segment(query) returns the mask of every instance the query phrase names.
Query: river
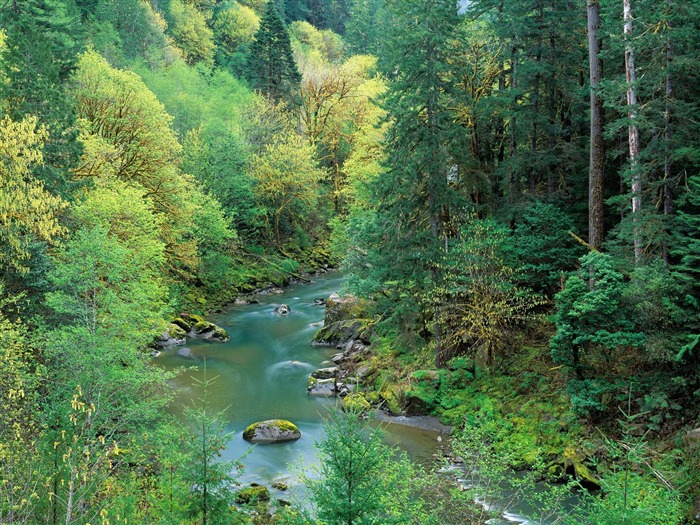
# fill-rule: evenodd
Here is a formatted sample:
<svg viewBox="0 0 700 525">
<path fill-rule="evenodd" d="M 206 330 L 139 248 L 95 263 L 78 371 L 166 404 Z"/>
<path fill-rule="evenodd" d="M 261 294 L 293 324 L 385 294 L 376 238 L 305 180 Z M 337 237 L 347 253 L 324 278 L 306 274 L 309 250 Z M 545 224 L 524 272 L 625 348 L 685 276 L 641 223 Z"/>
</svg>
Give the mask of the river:
<svg viewBox="0 0 700 525">
<path fill-rule="evenodd" d="M 228 330 L 231 339 L 225 343 L 213 343 L 189 338 L 185 346 L 167 348 L 156 360 L 158 365 L 168 370 L 193 367 L 180 373 L 174 381 L 176 396 L 173 410 L 179 414 L 185 406 L 202 396 L 193 378 L 203 380 L 205 358 L 208 379 L 216 378 L 207 391 L 211 410 L 223 412 L 230 438 L 223 459 L 235 460 L 247 454 L 239 481 L 244 484 L 255 482 L 269 486 L 275 481 L 284 481 L 294 486 L 295 468 L 301 465 L 308 466 L 316 462 L 314 443 L 324 438 L 323 419 L 337 400 L 306 396 L 307 378 L 314 369 L 327 366 L 329 357 L 338 351 L 333 348 L 314 348 L 309 344 L 324 318 L 324 307 L 314 303 L 315 298 L 326 298 L 343 285 L 343 275 L 333 273 L 315 278 L 312 284 L 296 284 L 285 288 L 283 293 L 259 295 L 257 304 L 231 305 L 207 318 Z M 386 441 L 403 449 L 414 460 L 426 465 L 432 463 L 441 446 L 437 431 L 381 421 L 387 433 Z M 289 419 L 299 427 L 303 437 L 296 442 L 252 446 L 242 439 L 242 432 L 250 423 L 275 418 Z M 511 509 L 499 523 L 529 523 L 520 511 Z M 288 315 L 278 315 L 273 311 L 278 304 L 286 304 L 292 309 Z M 272 490 L 274 497 L 289 497 Z"/>
</svg>

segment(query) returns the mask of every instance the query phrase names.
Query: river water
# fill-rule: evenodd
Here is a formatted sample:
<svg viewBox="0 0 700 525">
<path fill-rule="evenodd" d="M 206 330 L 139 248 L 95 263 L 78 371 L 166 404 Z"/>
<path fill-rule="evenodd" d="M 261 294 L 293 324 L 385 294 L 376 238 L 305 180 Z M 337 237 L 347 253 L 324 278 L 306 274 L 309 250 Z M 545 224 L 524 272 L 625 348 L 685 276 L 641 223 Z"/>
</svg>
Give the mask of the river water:
<svg viewBox="0 0 700 525">
<path fill-rule="evenodd" d="M 168 348 L 155 360 L 158 365 L 168 370 L 187 368 L 173 380 L 176 397 L 173 410 L 177 413 L 203 395 L 195 380 L 203 380 L 205 359 L 208 379 L 213 381 L 208 390 L 207 400 L 212 411 L 223 411 L 230 438 L 222 459 L 237 460 L 243 456 L 244 469 L 239 480 L 243 484 L 255 482 L 269 486 L 276 481 L 284 481 L 293 486 L 298 468 L 316 463 L 314 443 L 324 438 L 323 420 L 337 400 L 306 396 L 307 378 L 314 369 L 329 366 L 328 358 L 338 351 L 333 348 L 314 348 L 309 344 L 324 318 L 324 307 L 314 303 L 314 299 L 327 297 L 343 285 L 343 275 L 331 273 L 314 279 L 314 283 L 290 285 L 280 294 L 258 295 L 259 304 L 229 305 L 220 313 L 209 316 L 209 320 L 225 328 L 231 337 L 227 343 L 215 343 L 189 338 L 185 346 Z M 441 447 L 438 431 L 382 421 L 388 443 L 399 446 L 415 461 L 429 466 Z M 242 439 L 242 432 L 250 423 L 275 418 L 289 419 L 299 427 L 303 437 L 295 442 L 252 446 Z M 529 523 L 517 507 L 504 514 L 503 520 L 492 523 Z M 278 315 L 273 310 L 280 304 L 287 304 L 292 309 L 288 315 Z M 273 497 L 288 497 L 273 490 Z"/>
<path fill-rule="evenodd" d="M 202 396 L 193 378 L 203 380 L 205 358 L 208 379 L 216 378 L 208 391 L 208 400 L 213 411 L 224 411 L 226 430 L 232 434 L 223 458 L 235 460 L 247 453 L 241 481 L 268 484 L 281 480 L 289 481 L 293 476 L 291 465 L 316 463 L 314 443 L 323 439 L 323 420 L 337 400 L 306 396 L 307 377 L 314 369 L 329 365 L 326 360 L 338 350 L 331 348 L 314 348 L 309 344 L 324 318 L 324 307 L 313 303 L 315 298 L 326 298 L 341 287 L 344 278 L 338 273 L 314 278 L 315 283 L 293 285 L 285 289 L 283 294 L 258 295 L 259 304 L 227 306 L 221 313 L 209 316 L 209 320 L 225 328 L 232 338 L 227 343 L 212 343 L 190 338 L 184 347 L 169 347 L 155 360 L 158 365 L 169 370 L 185 367 L 198 367 L 181 373 L 174 381 L 176 396 L 174 410 L 178 412 Z M 303 436 L 297 442 L 252 446 L 242 439 L 242 432 L 250 423 L 275 418 L 288 419 L 298 426 Z M 437 432 L 390 424 L 386 426 L 389 442 L 398 443 L 413 459 L 428 462 L 438 449 Z M 292 311 L 284 317 L 273 312 L 278 304 L 287 304 Z"/>
</svg>

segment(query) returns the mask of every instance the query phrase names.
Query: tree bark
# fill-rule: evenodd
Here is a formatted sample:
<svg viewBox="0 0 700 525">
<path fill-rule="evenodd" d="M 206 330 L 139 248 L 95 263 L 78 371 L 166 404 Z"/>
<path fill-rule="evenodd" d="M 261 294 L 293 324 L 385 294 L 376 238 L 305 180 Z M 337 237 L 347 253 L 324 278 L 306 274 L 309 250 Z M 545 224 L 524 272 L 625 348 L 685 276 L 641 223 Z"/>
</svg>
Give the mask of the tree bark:
<svg viewBox="0 0 700 525">
<path fill-rule="evenodd" d="M 632 202 L 633 238 L 635 262 L 639 263 L 642 253 L 642 246 L 640 222 L 639 216 L 642 202 L 642 183 L 638 160 L 639 154 L 639 131 L 636 123 L 638 99 L 636 88 L 636 73 L 634 48 L 632 44 L 633 22 L 631 0 L 623 0 L 623 11 L 625 46 L 625 64 L 627 87 L 627 99 L 629 124 L 628 129 L 629 159 L 631 178 Z"/>
<path fill-rule="evenodd" d="M 589 244 L 596 249 L 600 249 L 603 240 L 604 228 L 604 154 L 603 127 L 603 114 L 602 99 L 598 93 L 597 88 L 602 78 L 602 62 L 599 56 L 601 48 L 598 32 L 600 24 L 600 5 L 598 0 L 587 0 L 590 92 L 590 146 L 589 169 Z"/>
<path fill-rule="evenodd" d="M 666 56 L 665 60 L 666 74 L 665 99 L 664 122 L 664 132 L 663 136 L 664 146 L 664 169 L 663 192 L 663 212 L 668 225 L 668 216 L 673 213 L 673 199 L 670 186 L 672 177 L 672 165 L 670 149 L 671 131 L 671 99 L 673 95 L 673 88 L 670 70 L 670 65 L 673 57 L 672 52 L 672 44 L 669 36 L 666 47 Z M 666 236 L 663 242 L 663 258 L 667 268 L 670 264 L 670 260 L 668 242 L 670 235 L 667 228 Z"/>
</svg>

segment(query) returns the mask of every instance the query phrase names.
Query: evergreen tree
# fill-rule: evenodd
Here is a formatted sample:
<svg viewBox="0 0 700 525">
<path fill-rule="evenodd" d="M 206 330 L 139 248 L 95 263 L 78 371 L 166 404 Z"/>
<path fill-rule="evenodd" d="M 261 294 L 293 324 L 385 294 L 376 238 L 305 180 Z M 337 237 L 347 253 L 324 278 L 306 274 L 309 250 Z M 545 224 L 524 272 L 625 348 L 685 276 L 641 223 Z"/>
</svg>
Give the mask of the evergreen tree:
<svg viewBox="0 0 700 525">
<path fill-rule="evenodd" d="M 378 205 L 372 226 L 365 230 L 366 251 L 371 261 L 359 278 L 370 288 L 385 290 L 389 282 L 398 284 L 397 293 L 421 296 L 433 286 L 439 286 L 442 277 L 439 265 L 446 240 L 460 219 L 453 212 L 458 209 L 459 195 L 449 183 L 457 134 L 449 103 L 452 87 L 447 79 L 448 57 L 458 21 L 456 4 L 447 0 L 412 0 L 408 2 L 393 1 L 389 5 L 393 17 L 390 45 L 390 59 L 397 72 L 394 82 L 390 84 L 384 103 L 392 125 L 388 134 L 386 175 L 373 180 L 373 198 Z M 436 359 L 439 365 L 444 364 L 438 322 L 435 326 Z"/>
<path fill-rule="evenodd" d="M 255 35 L 255 41 L 251 44 L 248 65 L 248 78 L 253 87 L 276 102 L 283 101 L 292 102 L 299 87 L 301 76 L 294 61 L 289 36 L 275 6 L 269 2 L 260 22 L 260 27 Z"/>
<path fill-rule="evenodd" d="M 421 482 L 421 474 L 403 454 L 396 459 L 396 451 L 382 443 L 382 433 L 380 429 L 370 427 L 358 412 L 338 412 L 325 424 L 326 438 L 315 446 L 320 458 L 319 476 L 304 479 L 319 518 L 325 523 L 337 525 L 405 524 L 427 525 L 435 522 L 435 517 L 426 512 L 420 493 L 425 484 Z"/>
</svg>

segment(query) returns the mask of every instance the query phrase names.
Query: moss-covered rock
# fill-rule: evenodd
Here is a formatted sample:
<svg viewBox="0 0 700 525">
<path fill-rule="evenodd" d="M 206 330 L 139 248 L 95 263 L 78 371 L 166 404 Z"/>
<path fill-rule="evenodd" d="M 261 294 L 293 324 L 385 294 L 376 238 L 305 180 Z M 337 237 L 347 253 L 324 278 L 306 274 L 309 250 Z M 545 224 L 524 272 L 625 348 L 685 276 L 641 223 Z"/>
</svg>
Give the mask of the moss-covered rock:
<svg viewBox="0 0 700 525">
<path fill-rule="evenodd" d="M 315 370 L 311 375 L 317 379 L 329 379 L 336 378 L 338 374 L 338 367 L 326 367 L 328 368 L 323 368 Z"/>
<path fill-rule="evenodd" d="M 272 483 L 272 487 L 277 490 L 284 491 L 288 490 L 288 486 L 287 482 L 280 481 Z"/>
<path fill-rule="evenodd" d="M 346 396 L 343 400 L 342 405 L 342 409 L 348 412 L 361 413 L 366 411 L 372 408 L 370 404 L 366 399 L 363 393 L 359 392 L 357 393 L 351 393 Z"/>
<path fill-rule="evenodd" d="M 203 320 L 196 323 L 192 329 L 193 332 L 197 335 L 201 335 L 211 331 L 214 329 L 215 325 Z"/>
<path fill-rule="evenodd" d="M 180 317 L 173 319 L 172 323 L 176 325 L 182 329 L 185 333 L 189 332 L 191 328 L 194 324 L 186 320 L 181 317 Z"/>
<path fill-rule="evenodd" d="M 367 317 L 368 309 L 370 304 L 368 301 L 359 299 L 351 295 L 340 296 L 339 294 L 333 292 L 326 301 L 326 308 L 324 320 L 327 326 L 336 322 Z"/>
<path fill-rule="evenodd" d="M 243 439 L 250 442 L 262 444 L 291 441 L 297 440 L 301 437 L 301 433 L 296 425 L 287 420 L 279 419 L 273 419 L 254 423 L 248 426 L 243 433 Z"/>
<path fill-rule="evenodd" d="M 178 325 L 174 323 L 170 323 L 168 326 L 168 334 L 171 338 L 176 339 L 185 339 L 187 333 L 183 328 Z"/>
<path fill-rule="evenodd" d="M 196 314 L 182 314 L 180 318 L 175 319 L 173 323 L 185 330 L 191 336 L 203 339 L 221 342 L 225 342 L 229 340 L 229 335 L 225 329 L 213 323 L 208 321 L 201 316 Z"/>
<path fill-rule="evenodd" d="M 351 341 L 355 340 L 359 340 L 368 345 L 370 339 L 369 320 L 365 319 L 341 320 L 331 324 L 325 324 L 315 335 L 312 342 L 313 346 L 332 346 L 341 347 Z"/>
<path fill-rule="evenodd" d="M 586 456 L 582 451 L 574 447 L 567 447 L 563 453 L 563 461 L 564 467 L 568 470 L 572 470 L 578 480 L 585 486 L 595 489 L 600 489 L 600 482 L 590 471 L 584 463 Z"/>
<path fill-rule="evenodd" d="M 307 394 L 313 396 L 324 396 L 331 397 L 337 395 L 337 386 L 335 376 L 327 379 L 319 379 L 310 375 L 307 381 Z"/>
<path fill-rule="evenodd" d="M 263 502 L 270 501 L 270 493 L 267 487 L 263 486 L 252 486 L 241 490 L 235 496 L 235 502 L 240 505 L 253 504 L 259 502 Z"/>
</svg>

